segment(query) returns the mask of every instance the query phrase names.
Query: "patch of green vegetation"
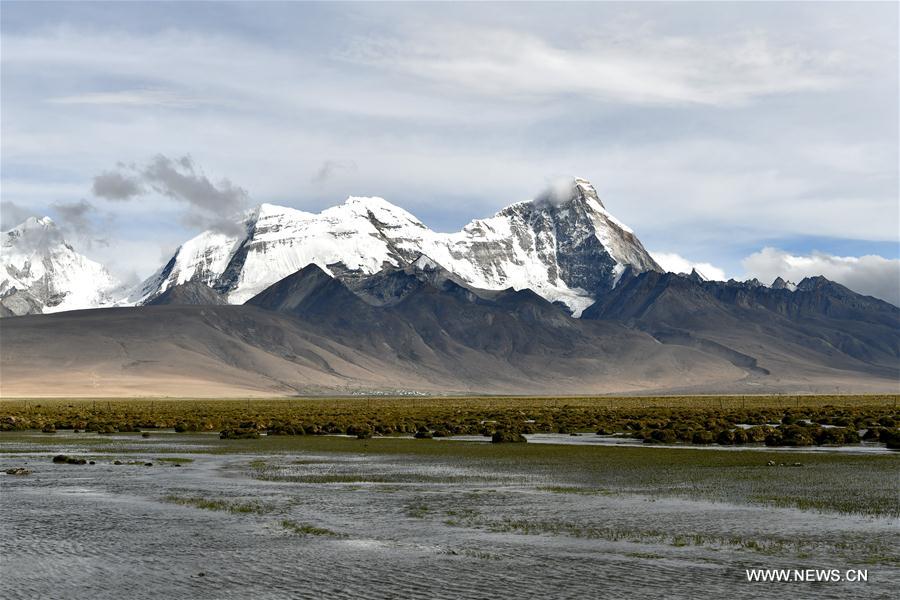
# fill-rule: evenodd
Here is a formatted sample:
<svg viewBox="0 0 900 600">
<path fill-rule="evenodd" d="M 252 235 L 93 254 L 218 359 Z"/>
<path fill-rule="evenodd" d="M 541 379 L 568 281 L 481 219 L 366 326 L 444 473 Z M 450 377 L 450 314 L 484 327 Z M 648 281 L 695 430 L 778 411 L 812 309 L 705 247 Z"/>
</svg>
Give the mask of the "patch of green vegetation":
<svg viewBox="0 0 900 600">
<path fill-rule="evenodd" d="M 876 500 L 869 498 L 862 499 L 858 496 L 866 495 L 856 493 L 843 486 L 839 486 L 841 491 L 836 494 L 829 494 L 818 496 L 811 494 L 793 495 L 758 494 L 750 497 L 751 501 L 778 507 L 794 508 L 802 510 L 827 511 L 833 511 L 851 514 L 860 512 L 860 505 L 866 506 L 864 513 L 873 516 L 890 515 L 897 511 L 897 497 L 892 499 L 885 497 Z"/>
<path fill-rule="evenodd" d="M 25 430 L 57 431 L 71 429 L 110 433 L 173 428 L 178 432 L 220 432 L 223 439 L 255 439 L 262 432 L 281 437 L 339 434 L 361 437 L 417 434 L 421 438 L 454 436 L 462 434 L 496 436 L 499 441 L 521 440 L 520 435 L 539 432 L 574 432 L 595 431 L 600 434 L 625 434 L 651 443 L 722 444 L 766 443 L 780 445 L 858 443 L 858 431 L 871 429 L 885 432 L 874 440 L 895 446 L 900 445 L 898 402 L 900 395 L 873 395 L 865 396 L 727 396 L 632 398 L 601 397 L 343 398 L 236 400 L 166 399 L 77 400 L 73 399 L 0 400 L 0 431 Z M 772 425 L 796 426 L 792 430 L 777 431 Z M 737 425 L 752 425 L 745 430 Z"/>
<path fill-rule="evenodd" d="M 596 526 L 564 521 L 517 519 L 480 519 L 466 522 L 465 526 L 497 533 L 513 533 L 527 535 L 557 535 L 588 539 L 599 539 L 613 542 L 626 541 L 631 543 L 668 545 L 674 547 L 696 547 L 725 548 L 769 555 L 795 555 L 818 550 L 818 542 L 770 535 L 760 539 L 746 537 L 696 533 L 686 534 L 651 529 Z M 855 555 L 859 552 L 867 553 L 881 564 L 892 564 L 896 562 L 895 557 L 885 556 L 880 551 L 884 548 L 878 543 L 855 543 L 844 548 L 840 543 L 833 544 L 836 548 Z M 661 558 L 655 554 L 646 557 Z M 632 556 L 643 557 L 639 553 Z"/>
<path fill-rule="evenodd" d="M 167 502 L 206 510 L 248 514 L 248 513 L 265 514 L 272 511 L 271 507 L 255 502 L 244 503 L 240 502 L 232 502 L 220 499 L 213 499 L 196 496 L 181 496 L 170 494 L 163 499 Z"/>
<path fill-rule="evenodd" d="M 478 481 L 476 477 L 429 475 L 421 473 L 367 473 L 363 472 L 295 474 L 291 471 L 282 469 L 276 466 L 271 465 L 254 471 L 253 477 L 260 480 L 312 484 L 447 484 Z M 410 443 L 409 439 L 403 441 Z"/>
<path fill-rule="evenodd" d="M 238 427 L 236 428 L 226 428 L 221 431 L 219 435 L 220 439 L 258 439 L 260 435 L 257 429 L 250 427 Z"/>
<path fill-rule="evenodd" d="M 464 556 L 481 560 L 503 560 L 500 555 L 473 549 L 464 548 L 460 550 L 450 549 L 444 551 L 441 553 L 456 556 Z"/>
<path fill-rule="evenodd" d="M 0 439 L 16 443 L 2 444 L 1 452 L 26 452 L 49 445 L 96 452 L 132 452 L 111 438 L 39 434 L 34 431 L 49 425 L 63 433 L 69 428 L 99 431 L 109 426 L 121 430 L 182 426 L 184 439 L 202 441 L 196 451 L 217 453 L 267 455 L 307 453 L 319 455 L 334 453 L 407 456 L 437 465 L 476 465 L 530 485 L 544 480 L 560 488 L 599 489 L 657 497 L 683 497 L 735 503 L 748 503 L 882 517 L 900 518 L 900 480 L 896 477 L 900 456 L 838 453 L 781 453 L 756 449 L 752 453 L 688 448 L 687 443 L 781 444 L 853 442 L 850 432 L 865 429 L 866 441 L 893 440 L 898 422 L 897 396 L 757 396 L 648 398 L 355 398 L 252 400 L 123 400 L 95 402 L 91 400 L 0 400 Z M 422 431 L 490 435 L 499 429 L 521 432 L 593 430 L 659 441 L 673 440 L 683 448 L 626 447 L 531 444 L 493 444 L 422 439 L 415 441 L 394 436 Z M 304 473 L 253 463 L 254 478 L 304 483 L 395 484 L 475 482 L 477 477 L 382 473 Z M 214 432 L 230 428 L 265 431 L 275 421 L 285 434 L 242 440 L 216 440 Z M 349 430 L 374 432 L 375 437 L 362 443 L 352 438 L 318 434 L 345 433 Z M 766 469 L 766 463 L 801 462 L 803 469 Z M 317 456 L 297 464 L 328 462 Z M 553 493 L 578 493 L 559 489 Z"/>
<path fill-rule="evenodd" d="M 188 464 L 194 462 L 194 458 L 176 457 L 164 457 L 155 459 L 156 461 L 161 463 L 178 464 Z"/>
<path fill-rule="evenodd" d="M 455 508 L 446 510 L 445 513 L 448 518 L 443 521 L 446 525 L 454 527 L 461 526 L 468 526 L 476 520 L 481 515 L 477 510 L 469 508 Z"/>
<path fill-rule="evenodd" d="M 446 510 L 446 515 L 463 519 L 472 519 L 476 518 L 480 514 L 477 510 L 469 508 L 457 508 Z"/>
<path fill-rule="evenodd" d="M 556 485 L 554 486 L 543 486 L 536 488 L 539 490 L 559 494 L 598 495 L 596 494 L 611 495 L 612 491 L 604 489 L 575 486 L 564 486 Z"/>
<path fill-rule="evenodd" d="M 280 523 L 283 528 L 293 533 L 306 536 L 309 535 L 316 536 L 339 537 L 345 537 L 344 535 L 325 528 L 318 527 L 308 523 L 296 522 L 288 519 L 280 521 Z"/>
<path fill-rule="evenodd" d="M 415 503 L 407 506 L 405 511 L 406 515 L 413 518 L 417 518 L 421 519 L 426 517 L 430 510 L 426 504 L 422 503 Z"/>
<path fill-rule="evenodd" d="M 517 430 L 499 429 L 494 431 L 491 438 L 491 443 L 525 443 L 528 441 L 521 432 Z"/>
</svg>

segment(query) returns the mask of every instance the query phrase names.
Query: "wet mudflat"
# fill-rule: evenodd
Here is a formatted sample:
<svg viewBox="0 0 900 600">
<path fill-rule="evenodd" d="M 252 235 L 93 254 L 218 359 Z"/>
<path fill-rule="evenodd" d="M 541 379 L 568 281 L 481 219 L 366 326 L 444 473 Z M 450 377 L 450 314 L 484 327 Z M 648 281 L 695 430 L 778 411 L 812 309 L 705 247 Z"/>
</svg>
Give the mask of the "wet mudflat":
<svg viewBox="0 0 900 600">
<path fill-rule="evenodd" d="M 385 439 L 360 440 L 319 436 L 230 441 L 199 434 L 53 435 L 19 432 L 0 434 L 0 467 L 28 467 L 32 475 L 0 475 L 0 595 L 4 598 L 332 598 L 701 597 L 890 598 L 900 584 L 899 457 L 895 454 L 785 453 L 517 444 Z M 867 569 L 868 583 L 747 583 L 745 568 Z M 94 465 L 54 464 L 50 458 L 61 453 L 95 461 Z"/>
</svg>

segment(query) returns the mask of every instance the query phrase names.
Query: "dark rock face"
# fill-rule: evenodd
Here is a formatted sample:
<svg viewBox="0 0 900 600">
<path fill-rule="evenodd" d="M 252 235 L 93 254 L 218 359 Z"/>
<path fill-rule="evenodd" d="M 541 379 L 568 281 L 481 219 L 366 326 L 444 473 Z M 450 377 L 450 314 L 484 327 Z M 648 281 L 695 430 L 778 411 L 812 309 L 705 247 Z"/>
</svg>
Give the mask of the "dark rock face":
<svg viewBox="0 0 900 600">
<path fill-rule="evenodd" d="M 354 321 L 361 321 L 372 314 L 371 307 L 349 290 L 345 284 L 329 275 L 316 265 L 312 263 L 296 273 L 285 278 L 246 302 L 249 305 L 302 317 L 312 320 L 322 320 L 333 325 L 339 322 L 349 324 Z"/>
<path fill-rule="evenodd" d="M 612 288 L 616 280 L 615 267 L 627 264 L 637 271 L 651 270 L 662 271 L 633 233 L 607 214 L 594 188 L 588 182 L 575 179 L 570 190 L 566 190 L 562 198 L 540 197 L 531 202 L 514 204 L 500 212 L 499 216 L 508 217 L 513 224 L 513 232 L 521 236 L 523 241 L 533 239 L 542 264 L 547 266 L 550 280 L 558 278 L 571 288 L 581 288 L 592 294 L 599 294 Z M 598 233 L 606 238 L 608 247 L 601 243 Z"/>
<path fill-rule="evenodd" d="M 249 228 L 248 233 L 248 237 L 243 240 L 240 245 L 231 257 L 224 271 L 221 275 L 209 274 L 210 284 L 221 294 L 226 294 L 236 287 L 251 247 L 252 236 L 256 228 Z"/>
<path fill-rule="evenodd" d="M 221 305 L 226 303 L 223 297 L 211 288 L 201 283 L 194 281 L 190 281 L 183 284 L 174 286 L 144 303 L 147 305 Z"/>
<path fill-rule="evenodd" d="M 360 282 L 359 289 L 362 296 L 356 294 L 343 282 L 330 276 L 315 265 L 310 265 L 299 272 L 277 283 L 250 300 L 247 304 L 292 315 L 310 323 L 324 334 L 356 343 L 364 342 L 373 347 L 384 346 L 393 347 L 412 360 L 425 353 L 461 345 L 470 349 L 507 354 L 541 346 L 544 351 L 565 350 L 567 338 L 559 335 L 559 330 L 573 332 L 577 330 L 574 320 L 557 307 L 529 291 L 504 290 L 497 292 L 472 289 L 457 283 L 437 266 L 426 270 L 413 267 L 386 269 Z"/>
<path fill-rule="evenodd" d="M 5 292 L 0 300 L 0 317 L 7 317 L 30 314 L 42 314 L 42 302 L 29 291 L 21 291 L 15 288 L 11 288 Z"/>
<path fill-rule="evenodd" d="M 823 277 L 803 279 L 794 292 L 784 284 L 767 288 L 757 282 L 711 282 L 677 274 L 652 272 L 636 273 L 627 271 L 617 287 L 584 311 L 583 318 L 619 321 L 648 332 L 662 342 L 700 348 L 727 358 L 733 364 L 752 369 L 761 369 L 753 356 L 760 355 L 760 345 L 773 349 L 780 348 L 792 357 L 816 355 L 819 361 L 834 364 L 844 359 L 861 363 L 881 373 L 897 373 L 900 356 L 900 308 L 874 298 L 860 295 Z"/>
</svg>

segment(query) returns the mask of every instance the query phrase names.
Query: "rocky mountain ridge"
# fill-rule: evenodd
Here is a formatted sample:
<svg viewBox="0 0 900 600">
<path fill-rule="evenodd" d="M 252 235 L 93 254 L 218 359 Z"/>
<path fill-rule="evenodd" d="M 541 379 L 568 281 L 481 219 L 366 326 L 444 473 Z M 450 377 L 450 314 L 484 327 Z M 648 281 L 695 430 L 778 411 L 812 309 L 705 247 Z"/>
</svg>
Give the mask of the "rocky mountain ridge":
<svg viewBox="0 0 900 600">
<path fill-rule="evenodd" d="M 312 263 L 345 281 L 374 274 L 386 267 L 406 267 L 424 255 L 469 285 L 486 289 L 529 289 L 552 302 L 560 302 L 576 315 L 593 302 L 597 295 L 612 288 L 626 266 L 636 270 L 661 270 L 631 230 L 607 212 L 591 183 L 575 178 L 565 187 L 505 208 L 492 217 L 474 220 L 457 233 L 434 233 L 410 213 L 378 197 L 351 197 L 343 204 L 314 214 L 265 203 L 247 215 L 241 225 L 242 234 L 234 237 L 208 230 L 183 244 L 169 262 L 130 294 L 129 303 L 144 304 L 174 285 L 196 280 L 212 288 L 233 304 L 241 304 L 270 285 Z"/>
</svg>

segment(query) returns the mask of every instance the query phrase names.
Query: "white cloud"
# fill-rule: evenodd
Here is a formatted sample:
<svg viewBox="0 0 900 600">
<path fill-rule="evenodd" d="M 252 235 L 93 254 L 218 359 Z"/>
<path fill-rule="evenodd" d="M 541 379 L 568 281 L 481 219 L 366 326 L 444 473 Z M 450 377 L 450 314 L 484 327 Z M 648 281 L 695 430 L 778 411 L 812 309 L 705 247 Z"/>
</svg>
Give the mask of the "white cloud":
<svg viewBox="0 0 900 600">
<path fill-rule="evenodd" d="M 747 249 L 800 236 L 885 242 L 898 239 L 897 52 L 895 7 L 846 8 L 839 4 L 795 6 L 778 15 L 745 7 L 722 12 L 703 5 L 643 5 L 631 22 L 616 20 L 623 11 L 600 4 L 523 6 L 514 17 L 504 8 L 405 5 L 392 12 L 384 5 L 339 5 L 352 16 L 314 25 L 318 35 L 296 35 L 293 19 L 317 19 L 299 7 L 289 15 L 270 5 L 276 19 L 258 19 L 258 36 L 205 16 L 195 24 L 187 14 L 176 28 L 145 23 L 136 4 L 137 28 L 52 17 L 41 27 L 3 27 L 3 199 L 44 215 L 55 202 L 76 202 L 90 192 L 92 177 L 119 161 L 141 161 L 156 151 L 172 157 L 189 152 L 215 173 L 226 174 L 260 200 L 316 211 L 353 195 L 381 195 L 413 212 L 436 230 L 455 231 L 471 218 L 486 216 L 508 204 L 533 197 L 553 174 L 582 175 L 592 180 L 612 213 L 632 226 L 648 248 L 677 249 L 682 256 L 704 257 L 736 275 Z M 96 201 L 97 208 L 117 214 L 113 238 L 143 241 L 154 255 L 159 237 L 174 244 L 190 236 L 179 216 L 181 203 L 161 195 L 156 203 Z M 265 28 L 277 23 L 285 28 L 273 36 Z"/>
<path fill-rule="evenodd" d="M 773 43 L 763 32 L 747 32 L 711 38 L 663 36 L 638 31 L 629 36 L 606 36 L 602 29 L 570 46 L 555 45 L 534 33 L 497 29 L 444 26 L 439 29 L 414 30 L 399 39 L 373 38 L 358 41 L 344 57 L 355 62 L 405 73 L 463 92 L 514 99 L 579 95 L 628 103 L 657 104 L 739 105 L 770 94 L 831 90 L 844 84 L 841 53 L 833 51 L 814 51 L 794 45 Z"/>
<path fill-rule="evenodd" d="M 156 106 L 188 107 L 203 103 L 200 99 L 174 93 L 164 90 L 139 89 L 108 92 L 78 94 L 51 98 L 47 101 L 52 104 L 71 105 L 119 106 L 143 107 Z"/>
<path fill-rule="evenodd" d="M 796 283 L 806 277 L 820 275 L 845 286 L 858 293 L 874 296 L 900 306 L 900 259 L 889 259 L 875 255 L 869 255 L 858 257 L 847 257 L 835 256 L 817 252 L 805 256 L 793 255 L 777 248 L 767 247 L 745 258 L 742 262 L 748 277 L 755 277 L 768 284 L 778 276 Z"/>
<path fill-rule="evenodd" d="M 724 270 L 705 262 L 694 262 L 675 253 L 651 252 L 651 255 L 662 268 L 669 272 L 678 273 L 689 273 L 693 270 L 695 270 L 708 280 L 725 281 L 726 277 Z"/>
</svg>

